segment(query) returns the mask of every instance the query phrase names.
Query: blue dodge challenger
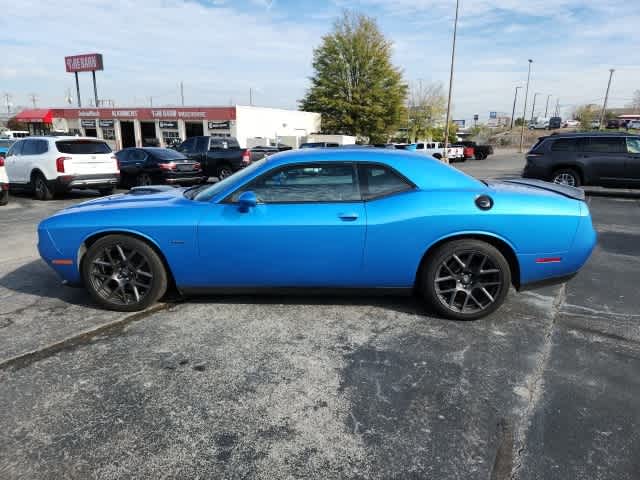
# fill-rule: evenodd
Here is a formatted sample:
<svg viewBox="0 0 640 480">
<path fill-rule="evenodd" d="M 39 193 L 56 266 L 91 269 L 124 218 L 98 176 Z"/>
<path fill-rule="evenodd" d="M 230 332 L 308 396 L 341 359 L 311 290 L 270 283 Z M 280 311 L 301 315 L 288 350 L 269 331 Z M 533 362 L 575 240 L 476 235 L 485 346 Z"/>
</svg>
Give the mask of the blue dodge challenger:
<svg viewBox="0 0 640 480">
<path fill-rule="evenodd" d="M 95 301 L 105 308 L 122 311 L 139 311 L 158 301 L 170 285 L 183 294 L 250 293 L 296 289 L 344 289 L 420 293 L 436 312 L 451 319 L 470 320 L 489 314 L 502 304 L 512 284 L 516 289 L 566 281 L 583 266 L 595 246 L 596 236 L 582 190 L 535 180 L 480 181 L 435 160 L 412 152 L 356 148 L 289 151 L 261 160 L 215 184 L 184 189 L 164 186 L 138 187 L 125 194 L 117 194 L 72 206 L 44 220 L 38 227 L 40 256 L 69 284 L 84 284 Z"/>
</svg>

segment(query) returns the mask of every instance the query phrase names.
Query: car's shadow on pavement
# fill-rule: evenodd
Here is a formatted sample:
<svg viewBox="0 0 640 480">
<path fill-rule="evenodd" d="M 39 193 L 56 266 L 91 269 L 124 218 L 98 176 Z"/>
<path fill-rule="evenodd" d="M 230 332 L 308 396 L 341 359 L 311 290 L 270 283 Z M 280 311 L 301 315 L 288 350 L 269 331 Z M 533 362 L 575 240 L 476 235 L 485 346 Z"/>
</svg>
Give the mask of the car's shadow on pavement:
<svg viewBox="0 0 640 480">
<path fill-rule="evenodd" d="M 73 288 L 64 286 L 54 272 L 41 260 L 35 260 L 22 265 L 16 269 L 0 277 L 0 287 L 18 293 L 54 299 L 61 300 L 70 304 L 84 306 L 94 306 L 87 292 L 81 288 Z"/>
<path fill-rule="evenodd" d="M 439 316 L 420 300 L 417 295 L 404 296 L 396 295 L 336 294 L 320 294 L 299 294 L 283 295 L 277 294 L 241 295 L 237 294 L 187 297 L 183 300 L 187 303 L 202 304 L 223 304 L 270 305 L 305 306 L 365 306 L 377 307 L 405 314 L 433 317 Z"/>
<path fill-rule="evenodd" d="M 594 197 L 621 198 L 628 199 L 640 199 L 640 190 L 620 190 L 610 189 L 606 190 L 592 189 L 585 189 L 585 193 L 588 198 L 589 196 Z"/>
</svg>

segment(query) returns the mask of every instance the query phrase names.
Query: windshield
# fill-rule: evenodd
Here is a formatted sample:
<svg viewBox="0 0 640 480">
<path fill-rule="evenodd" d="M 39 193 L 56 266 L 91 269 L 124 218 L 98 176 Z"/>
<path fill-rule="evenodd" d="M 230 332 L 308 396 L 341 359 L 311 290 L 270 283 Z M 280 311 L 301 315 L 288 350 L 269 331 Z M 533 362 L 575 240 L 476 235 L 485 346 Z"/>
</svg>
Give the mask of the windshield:
<svg viewBox="0 0 640 480">
<path fill-rule="evenodd" d="M 111 153 L 111 148 L 105 142 L 86 140 L 76 140 L 70 141 L 64 140 L 66 141 L 56 141 L 56 147 L 60 153 L 77 154 L 104 154 Z"/>
<path fill-rule="evenodd" d="M 266 160 L 263 159 L 253 163 L 249 166 L 218 182 L 207 188 L 196 193 L 196 194 L 192 199 L 196 201 L 205 202 L 209 201 L 216 195 L 225 189 L 237 182 L 241 182 L 245 178 L 251 175 L 256 170 L 262 166 Z M 188 191 L 184 194 L 187 198 L 191 198 Z"/>
<path fill-rule="evenodd" d="M 186 157 L 181 153 L 174 150 L 168 149 L 149 149 L 154 156 L 160 159 L 167 160 L 175 160 L 186 159 Z"/>
</svg>

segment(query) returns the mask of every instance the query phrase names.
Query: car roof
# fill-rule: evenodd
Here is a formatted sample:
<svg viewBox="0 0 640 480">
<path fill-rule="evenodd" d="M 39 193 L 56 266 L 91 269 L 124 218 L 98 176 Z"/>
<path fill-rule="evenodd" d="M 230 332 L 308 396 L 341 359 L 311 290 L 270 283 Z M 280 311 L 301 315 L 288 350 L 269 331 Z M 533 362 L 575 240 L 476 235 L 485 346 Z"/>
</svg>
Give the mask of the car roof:
<svg viewBox="0 0 640 480">
<path fill-rule="evenodd" d="M 18 140 L 25 140 L 36 139 L 56 141 L 64 140 L 69 141 L 97 141 L 106 143 L 104 139 L 97 138 L 93 137 L 81 136 L 31 136 L 22 138 Z"/>
<path fill-rule="evenodd" d="M 570 138 L 593 137 L 636 137 L 640 135 L 626 132 L 568 132 L 566 133 L 555 133 L 543 138 Z"/>
<path fill-rule="evenodd" d="M 389 166 L 410 180 L 420 188 L 425 189 L 474 189 L 484 186 L 480 181 L 458 170 L 428 156 L 404 150 L 383 149 L 372 147 L 362 147 L 358 148 L 325 148 L 292 150 L 279 153 L 269 157 L 265 161 L 265 169 L 299 163 L 324 163 L 352 161 L 353 162 L 370 162 Z"/>
</svg>

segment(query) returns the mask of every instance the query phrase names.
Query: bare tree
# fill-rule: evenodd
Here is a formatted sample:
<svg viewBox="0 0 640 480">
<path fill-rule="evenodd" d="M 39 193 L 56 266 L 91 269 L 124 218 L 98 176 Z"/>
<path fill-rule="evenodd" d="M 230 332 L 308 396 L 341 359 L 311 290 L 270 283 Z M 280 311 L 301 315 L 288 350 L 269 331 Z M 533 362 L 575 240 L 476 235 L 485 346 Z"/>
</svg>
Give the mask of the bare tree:
<svg viewBox="0 0 640 480">
<path fill-rule="evenodd" d="M 446 97 L 443 87 L 441 83 L 432 83 L 424 84 L 420 81 L 411 85 L 408 98 L 408 136 L 410 141 L 415 141 L 429 137 L 434 126 L 439 122 L 441 122 L 446 108 Z"/>
</svg>

